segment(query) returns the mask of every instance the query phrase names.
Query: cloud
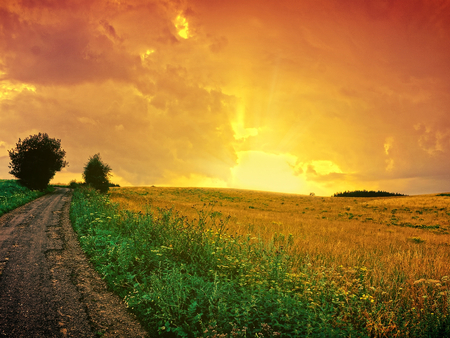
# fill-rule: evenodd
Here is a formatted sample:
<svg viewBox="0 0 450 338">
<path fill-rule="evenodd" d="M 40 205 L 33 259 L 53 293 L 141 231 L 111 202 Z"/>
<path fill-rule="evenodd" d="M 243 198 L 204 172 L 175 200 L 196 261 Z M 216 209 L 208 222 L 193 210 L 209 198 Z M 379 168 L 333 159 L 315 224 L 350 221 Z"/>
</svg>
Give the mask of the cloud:
<svg viewBox="0 0 450 338">
<path fill-rule="evenodd" d="M 193 87 L 184 87 L 184 100 L 179 103 L 173 95 L 177 95 L 166 89 L 166 93 L 171 100 L 167 110 L 161 111 L 151 105 L 149 101 L 131 86 L 106 83 L 102 85 L 82 85 L 68 89 L 60 88 L 52 88 L 40 93 L 24 93 L 15 101 L 1 104 L 2 111 L 13 111 L 9 119 L 2 116 L 2 122 L 9 125 L 20 119 L 20 127 L 16 127 L 12 133 L 3 128 L 4 142 L 13 143 L 20 137 L 27 137 L 26 133 L 32 128 L 47 132 L 52 137 L 61 138 L 63 147 L 67 152 L 71 171 L 80 172 L 86 159 L 95 153 L 100 152 L 105 160 L 116 171 L 134 173 L 135 184 L 161 183 L 166 171 L 182 174 L 189 172 L 225 178 L 229 175 L 229 169 L 236 159 L 231 144 L 234 138 L 226 117 L 226 112 L 221 102 L 227 99 L 226 95 Z M 36 107 L 45 107 L 45 111 L 36 115 Z M 192 109 L 201 116 L 201 122 L 191 113 Z M 59 97 L 57 103 L 50 101 L 48 97 Z M 85 116 L 88 111 L 90 117 Z"/>
<path fill-rule="evenodd" d="M 411 190 L 404 182 L 412 182 L 427 192 L 425 181 L 434 189 L 449 180 L 450 148 L 449 90 L 450 86 L 450 7 L 444 2 L 396 0 L 375 3 L 348 1 L 212 1 L 201 0 L 167 1 L 123 0 L 63 1 L 4 0 L 0 5 L 0 141 L 7 145 L 0 148 L 0 156 L 7 156 L 7 148 L 31 133 L 44 132 L 61 139 L 70 163 L 66 176 L 80 174 L 88 157 L 99 152 L 120 180 L 132 184 L 209 184 L 261 188 L 329 194 L 352 187 L 371 189 L 384 184 Z M 251 178 L 250 172 L 263 162 L 266 179 Z M 277 175 L 279 184 L 268 185 L 270 173 Z M 0 175 L 7 177 L 7 170 L 2 168 Z"/>
</svg>

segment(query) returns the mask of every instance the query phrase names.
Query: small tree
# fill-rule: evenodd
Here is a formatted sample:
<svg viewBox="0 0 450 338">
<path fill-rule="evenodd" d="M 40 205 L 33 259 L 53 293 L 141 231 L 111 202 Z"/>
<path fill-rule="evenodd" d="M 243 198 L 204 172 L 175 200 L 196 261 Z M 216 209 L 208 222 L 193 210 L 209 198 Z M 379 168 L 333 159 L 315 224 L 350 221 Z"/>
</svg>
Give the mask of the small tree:
<svg viewBox="0 0 450 338">
<path fill-rule="evenodd" d="M 47 187 L 49 182 L 54 176 L 56 172 L 69 165 L 64 159 L 66 154 L 61 147 L 61 140 L 50 138 L 47 133 L 40 133 L 37 135 L 31 135 L 22 141 L 20 138 L 15 148 L 8 151 L 11 160 L 9 165 L 10 171 L 9 173 L 18 178 L 21 184 L 32 190 L 43 190 Z"/>
<path fill-rule="evenodd" d="M 86 183 L 103 193 L 108 191 L 110 185 L 109 178 L 111 176 L 110 171 L 112 170 L 108 165 L 103 163 L 101 160 L 100 154 L 96 154 L 90 157 L 88 162 L 85 166 L 84 169 L 83 177 Z"/>
</svg>

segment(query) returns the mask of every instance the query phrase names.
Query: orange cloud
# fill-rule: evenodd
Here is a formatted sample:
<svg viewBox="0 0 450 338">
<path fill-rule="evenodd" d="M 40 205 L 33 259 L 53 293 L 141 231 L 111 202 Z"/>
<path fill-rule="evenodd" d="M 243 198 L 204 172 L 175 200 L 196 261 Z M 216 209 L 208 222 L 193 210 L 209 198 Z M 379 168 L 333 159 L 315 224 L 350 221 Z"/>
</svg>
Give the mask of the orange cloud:
<svg viewBox="0 0 450 338">
<path fill-rule="evenodd" d="M 33 132 L 44 132 L 61 139 L 70 163 L 66 176 L 79 175 L 88 157 L 99 152 L 121 180 L 130 184 L 189 184 L 253 188 L 330 195 L 337 190 L 375 188 L 413 193 L 450 190 L 450 114 L 450 6 L 445 2 L 396 0 L 380 2 L 330 1 L 212 1 L 200 0 L 166 1 L 122 0 L 42 1 L 4 0 L 0 5 L 0 144 L 10 146 Z M 0 177 L 7 178 L 7 147 L 0 146 Z M 258 172 L 258 163 L 264 163 L 264 169 Z"/>
</svg>

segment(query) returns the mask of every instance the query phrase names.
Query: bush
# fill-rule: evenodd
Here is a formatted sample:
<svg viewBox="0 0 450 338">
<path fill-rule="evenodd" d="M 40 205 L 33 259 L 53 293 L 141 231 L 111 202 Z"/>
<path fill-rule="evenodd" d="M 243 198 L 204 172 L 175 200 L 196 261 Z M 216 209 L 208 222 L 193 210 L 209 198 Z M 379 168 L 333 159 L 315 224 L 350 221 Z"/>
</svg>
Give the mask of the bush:
<svg viewBox="0 0 450 338">
<path fill-rule="evenodd" d="M 47 188 L 49 182 L 54 176 L 56 172 L 69 165 L 64 159 L 66 153 L 61 147 L 61 140 L 57 139 L 49 138 L 48 134 L 43 134 L 39 133 L 38 135 L 31 135 L 22 141 L 20 138 L 15 149 L 8 150 L 11 161 L 9 167 L 11 170 L 9 173 L 18 178 L 21 184 L 32 190 L 43 190 Z"/>
<path fill-rule="evenodd" d="M 107 192 L 111 184 L 109 181 L 109 177 L 111 176 L 110 172 L 112 169 L 106 164 L 101 161 L 100 154 L 96 154 L 90 158 L 84 169 L 83 177 L 86 183 L 94 188 L 99 191 L 104 193 Z"/>
<path fill-rule="evenodd" d="M 84 185 L 84 183 L 82 182 L 78 182 L 75 180 L 73 180 L 69 182 L 69 188 L 74 189 L 80 186 Z"/>
</svg>

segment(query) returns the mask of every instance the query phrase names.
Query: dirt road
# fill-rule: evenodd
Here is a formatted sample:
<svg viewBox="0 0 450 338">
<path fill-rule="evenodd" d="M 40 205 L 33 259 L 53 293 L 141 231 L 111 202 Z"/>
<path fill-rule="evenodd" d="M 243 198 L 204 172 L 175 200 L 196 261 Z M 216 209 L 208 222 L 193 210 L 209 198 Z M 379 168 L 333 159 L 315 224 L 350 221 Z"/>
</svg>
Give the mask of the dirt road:
<svg viewBox="0 0 450 338">
<path fill-rule="evenodd" d="M 140 325 L 127 311 L 125 306 L 118 297 L 107 291 L 105 284 L 93 269 L 81 250 L 69 219 L 71 189 L 57 188 L 56 192 L 42 197 L 0 217 L 0 337 L 145 337 L 145 332 Z"/>
</svg>

